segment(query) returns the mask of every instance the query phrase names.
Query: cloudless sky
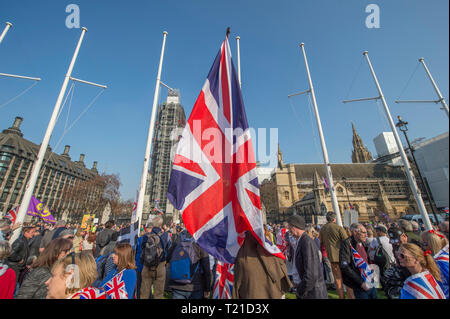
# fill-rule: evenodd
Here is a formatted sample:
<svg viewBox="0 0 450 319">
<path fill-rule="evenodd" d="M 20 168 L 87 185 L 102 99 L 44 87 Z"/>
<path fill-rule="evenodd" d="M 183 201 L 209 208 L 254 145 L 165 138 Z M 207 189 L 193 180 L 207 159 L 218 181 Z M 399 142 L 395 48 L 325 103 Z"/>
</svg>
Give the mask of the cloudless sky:
<svg viewBox="0 0 450 319">
<path fill-rule="evenodd" d="M 394 118 L 400 114 L 409 124 L 409 136 L 411 140 L 421 137 L 431 138 L 448 131 L 448 118 L 438 104 L 394 104 L 397 98 L 405 99 L 436 100 L 436 95 L 418 59 L 423 56 L 444 97 L 448 97 L 449 77 L 449 7 L 449 0 L 382 0 L 315 0 L 244 1 L 190 0 L 131 0 L 127 1 L 85 0 L 60 1 L 0 0 L 0 31 L 8 20 L 14 24 L 0 46 L 0 72 L 41 77 L 42 81 L 14 102 L 0 109 L 0 130 L 10 127 L 17 115 L 24 118 L 21 128 L 25 138 L 37 144 L 41 143 L 81 30 L 66 28 L 66 6 L 72 3 L 79 6 L 81 13 L 81 25 L 88 28 L 73 74 L 76 78 L 108 85 L 107 90 L 55 148 L 63 133 L 68 113 L 68 103 L 62 112 L 50 142 L 53 152 L 62 153 L 65 145 L 71 145 L 70 154 L 75 162 L 82 153 L 86 154 L 85 163 L 89 167 L 97 160 L 100 172 L 119 173 L 122 182 L 121 191 L 124 199 L 133 199 L 140 182 L 161 47 L 164 30 L 168 34 L 161 81 L 181 91 L 181 101 L 188 117 L 191 111 L 225 35 L 226 27 L 231 26 L 230 46 L 236 63 L 236 36 L 240 35 L 242 87 L 249 125 L 254 128 L 278 128 L 278 137 L 285 163 L 323 163 L 317 129 L 306 94 L 287 99 L 288 94 L 308 89 L 306 71 L 299 44 L 304 41 L 330 159 L 334 163 L 351 163 L 352 120 L 367 147 L 376 156 L 373 138 L 389 128 L 383 110 L 375 101 L 343 104 L 341 100 L 377 96 L 377 91 L 362 52 L 367 50 Z M 76 84 L 68 120 L 69 126 L 99 92 L 98 88 Z M 0 105 L 17 95 L 31 85 L 29 81 L 0 77 Z M 368 29 L 365 24 L 367 4 L 380 6 L 380 29 Z M 159 101 L 165 100 L 168 91 L 163 87 Z"/>
</svg>

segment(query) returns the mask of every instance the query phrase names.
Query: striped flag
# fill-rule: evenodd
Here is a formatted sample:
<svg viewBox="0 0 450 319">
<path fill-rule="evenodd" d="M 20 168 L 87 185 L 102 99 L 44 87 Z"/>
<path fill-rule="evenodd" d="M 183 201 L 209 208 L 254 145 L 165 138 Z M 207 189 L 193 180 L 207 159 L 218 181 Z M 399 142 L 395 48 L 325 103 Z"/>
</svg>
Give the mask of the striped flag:
<svg viewBox="0 0 450 319">
<path fill-rule="evenodd" d="M 403 288 L 401 292 L 401 299 L 445 299 L 445 295 L 433 276 L 426 270 L 425 271 L 411 276 L 405 281 Z"/>
<path fill-rule="evenodd" d="M 214 284 L 213 293 L 213 299 L 231 299 L 232 290 L 234 278 L 234 265 L 218 261 L 216 268 L 216 279 Z"/>
<path fill-rule="evenodd" d="M 5 214 L 4 218 L 11 220 L 12 224 L 15 224 L 18 210 L 19 208 L 19 206 L 16 207 Z"/>
<path fill-rule="evenodd" d="M 375 282 L 374 271 L 370 268 L 366 262 L 356 250 L 351 246 L 353 257 L 353 258 L 355 265 L 358 269 L 362 278 L 369 288 L 371 288 L 375 287 Z"/>
</svg>

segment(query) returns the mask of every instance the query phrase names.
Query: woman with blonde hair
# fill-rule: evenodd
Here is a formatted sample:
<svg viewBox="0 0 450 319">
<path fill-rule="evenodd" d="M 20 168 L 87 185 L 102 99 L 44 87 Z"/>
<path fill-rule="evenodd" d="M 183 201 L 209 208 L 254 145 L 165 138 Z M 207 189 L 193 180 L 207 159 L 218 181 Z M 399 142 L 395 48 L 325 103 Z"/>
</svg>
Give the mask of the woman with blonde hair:
<svg viewBox="0 0 450 319">
<path fill-rule="evenodd" d="M 97 276 L 96 264 L 92 254 L 83 252 L 79 253 L 72 253 L 62 259 L 59 259 L 54 265 L 52 269 L 52 277 L 45 283 L 47 286 L 47 299 L 107 299 L 107 295 L 102 289 L 91 287 L 91 286 Z"/>
<path fill-rule="evenodd" d="M 120 243 L 115 246 L 112 256 L 115 268 L 108 273 L 104 280 L 100 283 L 99 287 L 102 287 L 107 293 L 111 299 L 134 299 L 135 295 L 135 290 L 137 281 L 137 277 L 134 253 L 131 245 L 127 243 Z M 115 289 L 117 285 L 120 285 L 124 283 L 123 287 L 119 289 Z"/>
<path fill-rule="evenodd" d="M 423 248 L 431 250 L 434 259 L 440 270 L 441 279 L 438 282 L 442 289 L 447 299 L 449 299 L 449 244 L 447 238 L 442 234 L 434 230 L 430 230 L 421 233 Z"/>
<path fill-rule="evenodd" d="M 419 246 L 411 243 L 405 243 L 400 246 L 398 253 L 398 259 L 402 267 L 406 267 L 412 275 L 406 279 L 406 280 L 401 291 L 400 299 L 445 299 L 445 295 L 437 282 L 441 280 L 439 268 L 433 259 L 432 252 L 428 250 L 424 252 Z"/>
</svg>

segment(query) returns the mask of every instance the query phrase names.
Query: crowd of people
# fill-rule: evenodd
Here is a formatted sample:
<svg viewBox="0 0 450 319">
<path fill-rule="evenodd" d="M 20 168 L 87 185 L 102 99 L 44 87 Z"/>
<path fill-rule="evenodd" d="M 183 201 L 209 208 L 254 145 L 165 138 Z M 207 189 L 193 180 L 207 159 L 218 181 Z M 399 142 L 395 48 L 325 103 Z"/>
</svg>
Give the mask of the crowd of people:
<svg viewBox="0 0 450 319">
<path fill-rule="evenodd" d="M 340 299 L 377 299 L 381 288 L 389 299 L 448 299 L 449 290 L 448 237 L 448 219 L 431 230 L 424 231 L 417 223 L 401 219 L 393 223 L 353 224 L 348 227 L 340 227 L 336 222 L 336 215 L 330 211 L 326 216 L 326 225 L 307 224 L 302 216 L 295 215 L 283 224 L 264 224 L 266 240 L 278 246 L 286 258 L 282 259 L 268 253 L 249 231 L 246 234 L 233 266 L 232 298 L 241 299 L 285 298 L 287 293 L 294 293 L 298 299 L 328 299 L 328 290 L 335 291 Z M 130 224 L 118 226 L 112 220 L 87 230 L 78 225 L 59 221 L 52 225 L 41 222 L 32 224 L 14 225 L 7 219 L 0 220 L 0 299 L 164 299 L 194 299 L 211 298 L 218 265 L 218 261 L 201 248 L 182 224 L 164 225 L 162 216 L 155 216 L 148 225 L 143 226 L 134 245 L 120 239 L 121 230 L 128 228 Z M 9 240 L 13 231 L 21 225 L 22 229 L 19 238 L 10 245 Z"/>
</svg>

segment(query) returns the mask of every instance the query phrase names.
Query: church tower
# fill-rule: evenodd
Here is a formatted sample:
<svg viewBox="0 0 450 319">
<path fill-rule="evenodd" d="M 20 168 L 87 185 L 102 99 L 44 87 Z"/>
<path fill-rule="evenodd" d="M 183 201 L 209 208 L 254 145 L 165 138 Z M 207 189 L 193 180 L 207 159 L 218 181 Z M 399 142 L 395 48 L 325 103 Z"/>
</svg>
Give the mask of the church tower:
<svg viewBox="0 0 450 319">
<path fill-rule="evenodd" d="M 352 121 L 353 139 L 352 164 L 353 163 L 367 163 L 373 160 L 373 158 L 370 152 L 364 145 L 354 126 L 353 122 Z"/>
</svg>

